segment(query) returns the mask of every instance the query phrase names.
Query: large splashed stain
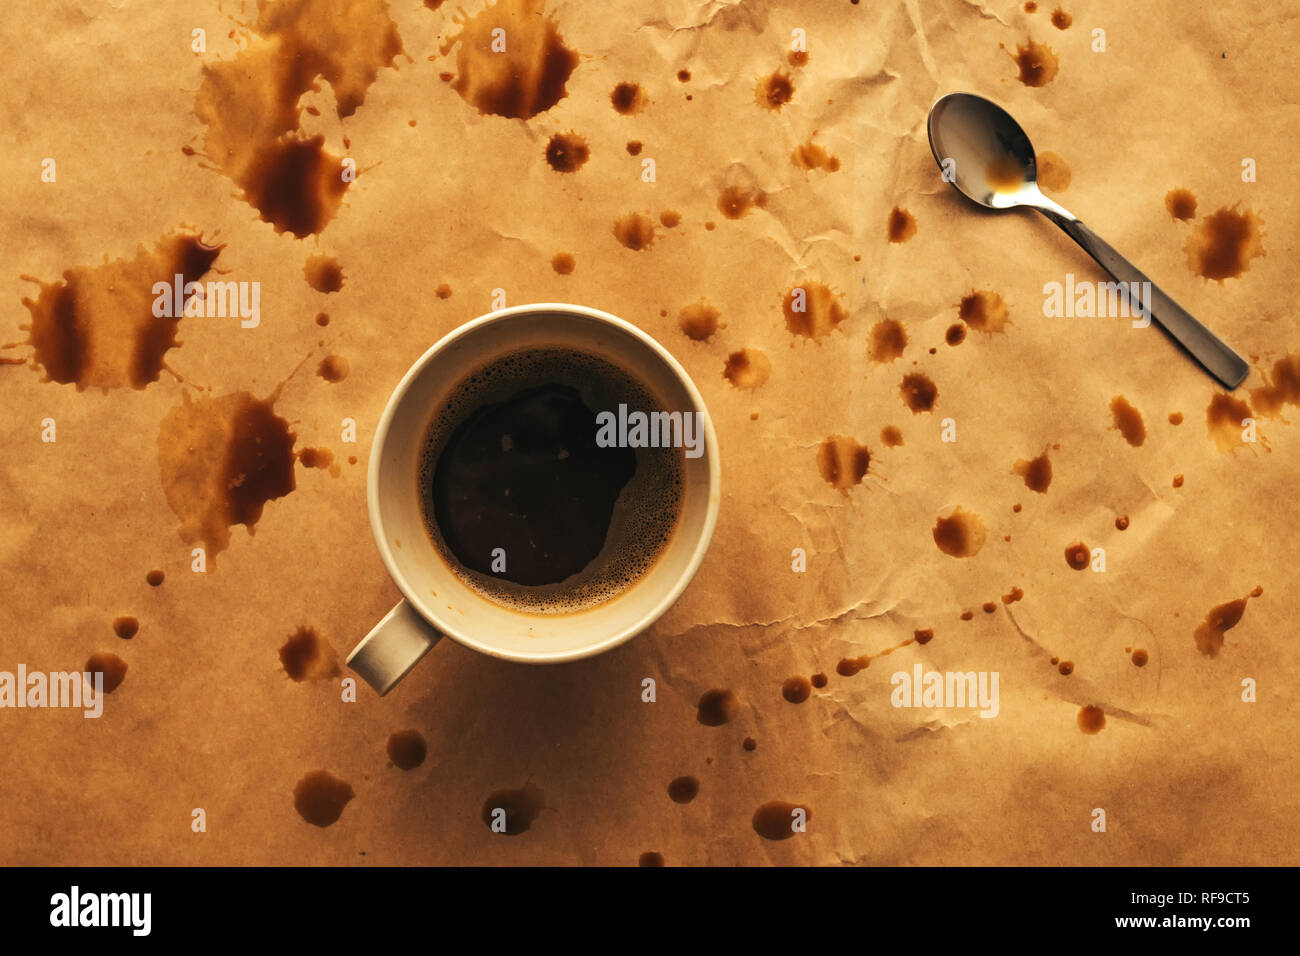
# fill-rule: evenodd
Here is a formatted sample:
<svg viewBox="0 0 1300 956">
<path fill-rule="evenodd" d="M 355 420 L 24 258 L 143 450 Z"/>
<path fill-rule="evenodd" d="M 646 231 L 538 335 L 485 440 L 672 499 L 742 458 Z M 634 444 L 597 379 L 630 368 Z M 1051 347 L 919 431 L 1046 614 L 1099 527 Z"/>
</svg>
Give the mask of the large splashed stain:
<svg viewBox="0 0 1300 956">
<path fill-rule="evenodd" d="M 1199 276 L 1222 283 L 1225 279 L 1239 277 L 1247 270 L 1252 259 L 1263 252 L 1260 228 L 1262 224 L 1258 216 L 1251 210 L 1240 212 L 1234 207 L 1220 209 L 1205 218 L 1187 240 L 1185 250 L 1190 268 Z"/>
<path fill-rule="evenodd" d="M 958 305 L 958 317 L 970 328 L 980 332 L 993 333 L 1004 331 L 1009 319 L 1009 310 L 1004 300 L 998 293 L 990 291 L 972 291 L 961 299 Z"/>
<path fill-rule="evenodd" d="M 1294 352 L 1276 361 L 1270 373 L 1263 373 L 1264 385 L 1250 391 L 1251 400 L 1260 414 L 1269 417 L 1278 417 L 1286 405 L 1300 405 L 1300 352 Z"/>
<path fill-rule="evenodd" d="M 1026 487 L 1035 492 L 1041 494 L 1046 493 L 1051 483 L 1053 475 L 1052 466 L 1046 448 L 1043 453 L 1035 458 L 1027 460 L 1023 459 L 1017 461 L 1013 467 L 1013 472 L 1023 478 Z"/>
<path fill-rule="evenodd" d="M 817 341 L 831 332 L 848 317 L 848 312 L 840 302 L 839 295 L 829 287 L 821 283 L 809 282 L 790 289 L 785 295 L 783 301 L 783 311 L 787 328 L 791 333 Z"/>
<path fill-rule="evenodd" d="M 355 791 L 347 782 L 325 770 L 317 770 L 305 774 L 294 786 L 294 806 L 304 821 L 314 826 L 324 828 L 332 825 L 340 818 L 346 805 L 355 797 Z"/>
<path fill-rule="evenodd" d="M 526 120 L 555 106 L 566 94 L 567 81 L 579 62 L 579 54 L 565 45 L 554 19 L 544 13 L 544 0 L 499 0 L 471 18 L 460 15 L 456 18 L 462 29 L 443 44 L 440 52 L 445 56 L 458 43 L 456 79 L 450 85 L 468 103 L 481 113 Z"/>
<path fill-rule="evenodd" d="M 1229 452 L 1242 447 L 1246 427 L 1246 420 L 1252 418 L 1251 409 L 1247 403 L 1226 393 L 1215 393 L 1207 407 L 1206 418 L 1208 436 L 1212 439 L 1220 452 Z"/>
<path fill-rule="evenodd" d="M 158 440 L 158 457 L 161 480 L 168 504 L 180 521 L 179 534 L 187 544 L 202 543 L 211 559 L 230 545 L 230 528 L 243 523 L 252 535 L 266 503 L 291 493 L 295 487 L 293 446 L 296 438 L 287 421 L 274 412 L 279 388 L 269 398 L 259 399 L 243 391 L 220 396 L 191 399 L 189 394 L 162 419 Z"/>
<path fill-rule="evenodd" d="M 285 673 L 293 682 L 316 681 L 337 677 L 341 674 L 337 655 L 331 645 L 309 626 L 300 626 L 279 649 L 279 659 Z"/>
<path fill-rule="evenodd" d="M 61 281 L 46 283 L 31 277 L 22 277 L 39 285 L 38 297 L 22 299 L 32 318 L 26 329 L 34 364 L 45 371 L 44 381 L 76 385 L 78 392 L 86 387 L 143 389 L 160 378 L 168 351 L 180 344 L 176 338 L 180 321 L 189 308 L 203 301 L 183 294 L 186 284 L 198 281 L 211 269 L 223 247 L 206 245 L 199 236 L 185 233 L 167 234 L 149 250 L 141 244 L 133 260 L 120 259 L 97 266 L 66 269 Z M 175 302 L 175 276 L 182 276 L 182 303 Z M 155 295 L 154 283 L 165 283 L 170 291 Z"/>
<path fill-rule="evenodd" d="M 207 128 L 203 154 L 241 190 L 242 197 L 278 232 L 290 232 L 299 238 L 321 232 L 337 212 L 348 184 L 343 178 L 343 160 L 325 149 L 323 136 L 306 137 L 301 134 L 299 99 L 323 78 L 332 87 L 340 119 L 355 114 L 381 69 L 389 67 L 404 48 L 385 0 L 284 0 L 259 7 L 259 17 L 243 49 L 231 60 L 206 64 L 193 109 Z"/>
<path fill-rule="evenodd" d="M 723 376 L 733 386 L 740 389 L 752 389 L 760 387 L 769 379 L 772 369 L 772 363 L 765 353 L 756 348 L 748 347 L 730 353 L 724 365 Z"/>
<path fill-rule="evenodd" d="M 871 457 L 868 449 L 849 436 L 834 435 L 827 438 L 819 447 L 817 457 L 818 470 L 822 478 L 833 487 L 843 492 L 862 482 L 869 470 Z"/>
<path fill-rule="evenodd" d="M 801 144 L 795 148 L 791 155 L 792 164 L 807 172 L 819 169 L 829 173 L 838 171 L 841 167 L 841 161 L 836 157 L 832 155 L 823 147 L 809 139 L 806 143 Z"/>
<path fill-rule="evenodd" d="M 1059 60 L 1054 50 L 1049 46 L 1027 39 L 1025 44 L 1017 44 L 1016 52 L 1013 56 L 1019 72 L 1018 79 L 1025 85 L 1031 87 L 1043 87 L 1052 81 L 1059 71 Z"/>
<path fill-rule="evenodd" d="M 1225 633 L 1237 625 L 1244 615 L 1249 598 L 1258 597 L 1263 593 L 1262 587 L 1257 587 L 1245 597 L 1213 607 L 1207 614 L 1204 621 L 1194 632 L 1194 638 L 1197 649 L 1203 656 L 1216 657 L 1223 647 Z"/>
<path fill-rule="evenodd" d="M 901 357 L 908 341 L 906 331 L 902 323 L 897 320 L 886 318 L 875 324 L 871 330 L 868 354 L 874 364 L 886 364 L 894 361 Z"/>
<path fill-rule="evenodd" d="M 972 557 L 979 552 L 986 540 L 987 534 L 983 521 L 978 515 L 958 507 L 948 516 L 938 518 L 932 532 L 934 542 L 943 553 L 956 558 Z"/>
</svg>

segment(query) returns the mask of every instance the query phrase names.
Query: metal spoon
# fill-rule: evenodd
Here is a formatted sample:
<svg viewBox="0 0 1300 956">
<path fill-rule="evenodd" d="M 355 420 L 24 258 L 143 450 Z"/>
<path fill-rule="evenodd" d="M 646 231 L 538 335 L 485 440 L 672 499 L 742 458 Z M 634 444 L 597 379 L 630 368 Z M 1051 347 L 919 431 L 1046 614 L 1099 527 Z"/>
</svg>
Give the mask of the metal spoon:
<svg viewBox="0 0 1300 956">
<path fill-rule="evenodd" d="M 1149 289 L 1149 300 L 1144 303 L 1130 296 L 1134 303 L 1230 391 L 1239 385 L 1250 371 L 1246 361 L 1156 286 L 1139 270 L 1074 215 L 1041 193 L 1036 182 L 1036 157 L 1031 142 L 1019 124 L 1003 109 L 983 97 L 965 93 L 951 93 L 940 98 L 931 108 L 928 119 L 928 133 L 933 155 L 948 179 L 965 196 L 984 207 L 1001 210 L 1022 206 L 1033 207 L 1059 226 L 1105 270 L 1129 289 Z"/>
</svg>

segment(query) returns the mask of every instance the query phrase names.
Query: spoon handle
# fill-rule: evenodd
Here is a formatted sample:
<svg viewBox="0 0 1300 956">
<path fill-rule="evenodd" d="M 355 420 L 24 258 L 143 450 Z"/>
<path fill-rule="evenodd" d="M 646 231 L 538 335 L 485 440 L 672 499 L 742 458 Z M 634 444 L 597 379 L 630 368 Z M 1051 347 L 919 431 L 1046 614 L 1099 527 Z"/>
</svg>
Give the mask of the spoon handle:
<svg viewBox="0 0 1300 956">
<path fill-rule="evenodd" d="M 1247 376 L 1250 367 L 1243 358 L 1153 283 L 1148 277 L 1086 225 L 1067 211 L 1048 200 L 1046 205 L 1037 208 L 1054 222 L 1112 276 L 1132 289 L 1143 288 L 1149 290 L 1149 297 L 1145 305 L 1151 317 L 1165 332 L 1229 390 L 1235 389 Z M 1134 283 L 1146 283 L 1140 287 Z"/>
</svg>

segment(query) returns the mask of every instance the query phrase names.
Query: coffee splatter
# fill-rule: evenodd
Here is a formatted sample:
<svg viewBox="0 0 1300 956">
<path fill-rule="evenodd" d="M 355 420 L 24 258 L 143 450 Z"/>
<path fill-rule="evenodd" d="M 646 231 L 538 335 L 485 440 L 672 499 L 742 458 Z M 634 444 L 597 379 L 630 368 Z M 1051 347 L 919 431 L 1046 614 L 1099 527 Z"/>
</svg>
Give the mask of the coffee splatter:
<svg viewBox="0 0 1300 956">
<path fill-rule="evenodd" d="M 751 821 L 754 830 L 764 839 L 775 841 L 789 839 L 801 831 L 795 829 L 796 822 L 801 819 L 805 822 L 810 822 L 813 816 L 811 810 L 798 804 L 779 801 L 772 801 L 763 804 L 754 813 Z"/>
<path fill-rule="evenodd" d="M 707 726 L 720 726 L 729 722 L 739 714 L 739 700 L 732 691 L 723 689 L 712 689 L 702 695 L 697 704 L 697 721 Z"/>
<path fill-rule="evenodd" d="M 127 640 L 131 639 L 138 633 L 139 627 L 139 622 L 137 618 L 129 616 L 121 616 L 113 620 L 113 629 L 117 637 Z"/>
<path fill-rule="evenodd" d="M 638 83 L 631 82 L 620 82 L 614 87 L 610 97 L 614 109 L 621 115 L 632 115 L 643 109 L 648 101 L 648 97 Z"/>
<path fill-rule="evenodd" d="M 1130 520 L 1128 516 L 1120 516 L 1115 519 L 1115 526 L 1117 530 L 1122 531 L 1127 530 L 1130 524 Z"/>
<path fill-rule="evenodd" d="M 1045 151 L 1037 156 L 1037 180 L 1040 186 L 1054 192 L 1065 192 L 1069 187 L 1072 180 L 1072 174 L 1068 165 L 1062 157 L 1052 151 Z"/>
<path fill-rule="evenodd" d="M 679 328 L 689 338 L 696 341 L 706 341 L 717 331 L 720 312 L 703 298 L 700 302 L 686 306 L 680 311 L 677 319 Z"/>
<path fill-rule="evenodd" d="M 337 383 L 342 381 L 348 376 L 350 369 L 350 364 L 344 356 L 338 355 L 331 355 L 323 358 L 318 367 L 317 373 L 319 377 L 330 383 Z"/>
<path fill-rule="evenodd" d="M 989 291 L 974 291 L 962 298 L 958 306 L 958 317 L 970 328 L 980 332 L 991 333 L 1004 331 L 1009 319 L 1009 310 L 1005 302 L 999 294 Z"/>
<path fill-rule="evenodd" d="M 882 444 L 887 447 L 898 447 L 904 445 L 904 439 L 901 430 L 895 426 L 887 426 L 881 429 L 880 437 Z"/>
<path fill-rule="evenodd" d="M 445 283 L 443 283 L 436 286 L 435 293 L 440 300 L 444 300 L 450 298 L 453 293 L 451 286 Z"/>
<path fill-rule="evenodd" d="M 875 364 L 884 364 L 894 361 L 902 356 L 907 343 L 907 336 L 904 326 L 897 320 L 886 318 L 875 324 L 871 331 L 868 355 Z"/>
<path fill-rule="evenodd" d="M 806 66 L 809 61 L 809 53 L 805 50 L 792 50 L 787 53 L 787 60 L 790 65 L 794 67 L 801 67 Z"/>
<path fill-rule="evenodd" d="M 915 414 L 932 411 L 937 400 L 938 392 L 936 384 L 927 376 L 921 373 L 909 373 L 904 377 L 900 386 L 900 394 L 907 407 Z"/>
<path fill-rule="evenodd" d="M 115 654 L 108 652 L 98 652 L 91 655 L 84 666 L 83 671 L 91 674 L 102 673 L 102 689 L 104 693 L 111 693 L 121 685 L 127 672 L 127 665 L 125 661 Z"/>
<path fill-rule="evenodd" d="M 961 344 L 966 338 L 966 326 L 962 323 L 954 323 L 947 328 L 945 335 L 945 341 L 950 346 L 956 346 Z"/>
<path fill-rule="evenodd" d="M 268 399 L 257 399 L 247 392 L 191 399 L 189 394 L 162 419 L 158 441 L 159 468 L 166 501 L 180 521 L 179 534 L 186 543 L 203 542 L 211 559 L 229 546 L 231 526 L 245 524 L 251 536 L 266 504 L 295 490 L 293 446 L 296 438 L 287 421 L 275 414 L 274 405 L 279 388 Z"/>
<path fill-rule="evenodd" d="M 513 836 L 526 832 L 537 819 L 543 807 L 544 792 L 532 783 L 527 783 L 523 788 L 494 791 L 484 802 L 481 812 L 481 818 L 490 830 L 503 815 L 504 830 L 499 832 Z"/>
<path fill-rule="evenodd" d="M 626 143 L 625 149 L 630 156 L 636 156 L 640 154 L 643 148 L 643 144 L 642 141 L 632 140 Z"/>
<path fill-rule="evenodd" d="M 917 228 L 916 220 L 909 211 L 896 206 L 889 213 L 886 232 L 888 240 L 892 243 L 903 243 L 908 241 L 916 234 Z"/>
<path fill-rule="evenodd" d="M 1013 472 L 1023 478 L 1026 487 L 1035 492 L 1041 494 L 1046 493 L 1051 484 L 1053 473 L 1048 453 L 1045 449 L 1040 456 L 1030 460 L 1018 460 L 1013 467 Z"/>
<path fill-rule="evenodd" d="M 21 277 L 40 286 L 36 299 L 21 299 L 32 318 L 26 329 L 34 365 L 44 370 L 43 381 L 76 385 L 78 392 L 89 386 L 106 390 L 126 386 L 140 390 L 157 381 L 166 365 L 165 354 L 179 344 L 176 339 L 180 320 L 188 314 L 203 314 L 216 303 L 187 295 L 180 304 L 175 301 L 175 275 L 182 275 L 182 285 L 199 281 L 212 267 L 223 246 L 207 246 L 198 235 L 175 233 L 164 236 L 151 250 L 140 245 L 133 260 L 120 259 L 97 266 L 66 269 L 61 281 L 46 283 L 29 276 Z M 156 316 L 153 309 L 160 299 L 170 314 Z M 171 292 L 154 295 L 154 283 L 165 283 Z"/>
<path fill-rule="evenodd" d="M 1058 664 L 1058 672 L 1063 676 L 1070 676 L 1074 670 L 1074 665 L 1072 661 L 1063 661 Z"/>
<path fill-rule="evenodd" d="M 1253 211 L 1238 212 L 1235 207 L 1220 209 L 1204 219 L 1188 239 L 1184 248 L 1191 268 L 1197 275 L 1222 283 L 1225 279 L 1238 277 L 1248 270 L 1251 259 L 1263 253 L 1260 229 L 1261 221 Z"/>
<path fill-rule="evenodd" d="M 682 219 L 681 214 L 673 210 L 665 210 L 660 213 L 660 222 L 665 228 L 672 229 L 677 227 L 680 223 Z"/>
<path fill-rule="evenodd" d="M 869 655 L 865 654 L 854 658 L 844 658 L 837 664 L 836 671 L 840 676 L 849 677 L 855 676 L 858 673 L 869 666 L 871 659 Z"/>
<path fill-rule="evenodd" d="M 1145 442 L 1146 430 L 1142 415 L 1123 395 L 1114 397 L 1109 405 L 1112 416 L 1112 427 L 1118 430 L 1129 445 L 1135 447 L 1139 447 Z"/>
<path fill-rule="evenodd" d="M 641 854 L 638 859 L 638 867 L 661 867 L 665 866 L 665 860 L 661 853 L 654 851 L 646 851 Z"/>
<path fill-rule="evenodd" d="M 653 221 L 647 216 L 637 213 L 629 213 L 615 222 L 613 226 L 613 233 L 618 241 L 627 248 L 633 251 L 641 251 L 647 249 L 653 244 L 655 237 L 655 229 Z"/>
<path fill-rule="evenodd" d="M 161 570 L 152 570 L 147 573 L 146 578 L 147 583 L 152 587 L 158 587 L 165 581 L 165 573 Z"/>
<path fill-rule="evenodd" d="M 765 193 L 759 190 L 736 186 L 726 188 L 721 192 L 717 201 L 717 208 L 728 219 L 740 219 L 756 206 L 761 208 L 766 205 L 767 198 Z"/>
<path fill-rule="evenodd" d="M 828 684 L 828 676 L 820 671 L 809 678 L 812 687 L 819 689 L 825 688 Z"/>
<path fill-rule="evenodd" d="M 300 626 L 279 649 L 279 659 L 286 674 L 295 682 L 314 681 L 336 677 L 341 674 L 336 652 L 312 627 Z"/>
<path fill-rule="evenodd" d="M 691 72 L 686 69 L 680 69 L 677 74 L 677 79 L 683 83 L 689 82 L 691 78 Z"/>
<path fill-rule="evenodd" d="M 551 263 L 554 271 L 560 275 L 568 275 L 572 274 L 576 266 L 576 262 L 573 254 L 562 252 L 556 254 L 552 259 Z"/>
<path fill-rule="evenodd" d="M 1245 402 L 1225 393 L 1215 393 L 1207 407 L 1206 418 L 1208 435 L 1214 442 L 1220 452 L 1232 451 L 1243 446 L 1243 420 L 1253 417 L 1250 408 Z"/>
<path fill-rule="evenodd" d="M 326 255 L 315 255 L 308 258 L 304 265 L 304 275 L 308 284 L 316 291 L 324 293 L 334 293 L 340 291 L 344 283 L 342 267 L 336 258 Z"/>
<path fill-rule="evenodd" d="M 839 296 L 828 287 L 820 283 L 807 283 L 790 289 L 784 296 L 783 309 L 787 328 L 791 333 L 816 340 L 828 334 L 849 316 L 847 311 L 839 301 Z"/>
<path fill-rule="evenodd" d="M 757 746 L 757 741 L 752 737 L 746 737 L 742 744 L 743 749 L 748 752 L 751 752 L 755 750 Z"/>
<path fill-rule="evenodd" d="M 1264 385 L 1250 391 L 1251 400 L 1261 414 L 1270 417 L 1277 417 L 1286 405 L 1300 405 L 1300 351 L 1283 357 L 1275 362 L 1270 373 L 1262 373 Z"/>
<path fill-rule="evenodd" d="M 795 87 L 790 74 L 777 69 L 771 74 L 761 79 L 758 83 L 755 90 L 755 98 L 760 105 L 772 110 L 779 110 L 791 100 L 795 91 Z"/>
<path fill-rule="evenodd" d="M 298 461 L 303 467 L 324 470 L 330 470 L 336 477 L 339 473 L 339 469 L 334 465 L 334 455 L 331 449 L 324 447 L 308 447 L 301 450 L 298 454 Z"/>
<path fill-rule="evenodd" d="M 1194 638 L 1197 649 L 1201 654 L 1216 658 L 1223 646 L 1225 633 L 1239 623 L 1246 609 L 1249 598 L 1258 595 L 1253 592 L 1245 597 L 1213 607 L 1207 614 L 1204 621 L 1195 631 Z M 1259 594 L 1262 594 L 1262 588 L 1258 588 Z"/>
<path fill-rule="evenodd" d="M 315 322 L 318 326 L 323 327 L 329 326 L 330 318 L 328 314 L 322 312 L 317 314 L 315 318 Z"/>
<path fill-rule="evenodd" d="M 973 619 L 973 612 L 966 610 L 960 616 L 961 621 L 969 621 Z"/>
<path fill-rule="evenodd" d="M 427 755 L 427 744 L 422 734 L 414 729 L 395 731 L 389 737 L 386 748 L 388 757 L 397 768 L 407 771 L 417 768 L 423 763 Z"/>
<path fill-rule="evenodd" d="M 770 359 L 760 349 L 749 347 L 730 353 L 724 366 L 723 375 L 734 387 L 745 389 L 757 388 L 765 383 L 770 376 L 772 367 Z"/>
<path fill-rule="evenodd" d="M 1032 0 L 1028 0 L 1024 4 L 1023 9 L 1028 13 L 1034 13 L 1037 9 L 1037 3 Z"/>
<path fill-rule="evenodd" d="M 324 769 L 307 773 L 296 784 L 294 790 L 294 806 L 303 820 L 312 825 L 323 828 L 337 822 L 346 806 L 355 796 L 355 792 L 349 784 Z"/>
<path fill-rule="evenodd" d="M 1073 19 L 1071 15 L 1059 7 L 1051 14 L 1051 23 L 1059 30 L 1066 30 L 1071 26 Z"/>
<path fill-rule="evenodd" d="M 1002 596 L 1002 603 L 1008 605 L 1022 600 L 1024 596 L 1024 591 L 1019 587 L 1013 587 L 1010 592 Z"/>
<path fill-rule="evenodd" d="M 808 679 L 801 676 L 791 676 L 784 681 L 782 687 L 782 695 L 786 701 L 797 704 L 806 701 L 811 694 L 812 686 Z"/>
<path fill-rule="evenodd" d="M 1168 420 L 1171 425 L 1176 426 L 1181 425 L 1184 419 L 1182 412 L 1173 412 L 1168 415 Z"/>
<path fill-rule="evenodd" d="M 1131 662 L 1138 667 L 1143 667 L 1149 662 L 1149 653 L 1144 649 L 1138 648 L 1131 651 Z"/>
<path fill-rule="evenodd" d="M 796 147 L 791 156 L 792 164 L 807 172 L 819 169 L 829 173 L 837 171 L 842 167 L 839 159 L 831 154 L 823 147 L 814 143 L 810 140 Z"/>
<path fill-rule="evenodd" d="M 670 782 L 667 789 L 668 794 L 673 803 L 684 804 L 691 802 L 699 794 L 699 782 L 697 778 L 690 776 L 679 776 Z"/>
<path fill-rule="evenodd" d="M 934 631 L 931 629 L 919 629 L 914 631 L 914 639 L 917 644 L 924 645 L 929 643 L 934 638 Z"/>
<path fill-rule="evenodd" d="M 588 161 L 590 154 L 589 146 L 584 138 L 573 132 L 554 134 L 548 141 L 545 152 L 546 160 L 552 169 L 561 173 L 574 173 Z"/>
<path fill-rule="evenodd" d="M 1087 705 L 1080 709 L 1077 716 L 1077 725 L 1084 734 L 1094 735 L 1104 729 L 1106 723 L 1103 709 L 1096 705 Z"/>
<path fill-rule="evenodd" d="M 975 555 L 982 547 L 986 539 L 986 531 L 982 519 L 977 515 L 958 507 L 948 516 L 938 518 L 932 531 L 933 539 L 940 550 L 947 555 L 958 558 L 966 558 Z"/>
<path fill-rule="evenodd" d="M 1195 218 L 1197 206 L 1197 200 L 1193 193 L 1187 189 L 1177 188 L 1168 192 L 1165 197 L 1166 208 L 1173 219 L 1181 221 L 1189 221 Z"/>
<path fill-rule="evenodd" d="M 1070 567 L 1076 570 L 1084 570 L 1088 568 L 1091 562 L 1091 553 L 1087 545 L 1080 541 L 1067 546 L 1064 552 L 1067 563 Z"/>
<path fill-rule="evenodd" d="M 1025 45 L 1017 44 L 1015 59 L 1019 72 L 1018 79 L 1025 85 L 1031 87 L 1043 87 L 1054 79 L 1059 69 L 1059 63 L 1056 53 L 1049 46 L 1027 39 Z"/>
<path fill-rule="evenodd" d="M 817 458 L 818 469 L 823 479 L 837 489 L 845 492 L 852 487 L 860 483 L 867 473 L 870 465 L 870 454 L 867 448 L 859 444 L 852 438 L 840 435 L 835 435 L 826 439 L 819 447 Z"/>
</svg>

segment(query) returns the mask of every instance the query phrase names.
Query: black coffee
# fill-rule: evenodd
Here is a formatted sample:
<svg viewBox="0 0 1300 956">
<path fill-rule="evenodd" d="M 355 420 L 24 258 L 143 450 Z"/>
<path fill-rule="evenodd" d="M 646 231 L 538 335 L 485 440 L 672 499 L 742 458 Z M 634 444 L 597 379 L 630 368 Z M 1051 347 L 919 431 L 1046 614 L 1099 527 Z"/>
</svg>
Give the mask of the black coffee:
<svg viewBox="0 0 1300 956">
<path fill-rule="evenodd" d="M 669 540 L 681 508 L 682 448 L 601 447 L 596 415 L 623 407 L 651 413 L 665 409 L 647 388 L 622 369 L 601 358 L 567 348 L 540 348 L 508 354 L 465 378 L 428 427 L 418 480 L 426 525 L 438 550 L 460 578 L 495 600 L 529 611 L 569 612 L 605 602 L 636 581 L 654 564 Z"/>
</svg>

